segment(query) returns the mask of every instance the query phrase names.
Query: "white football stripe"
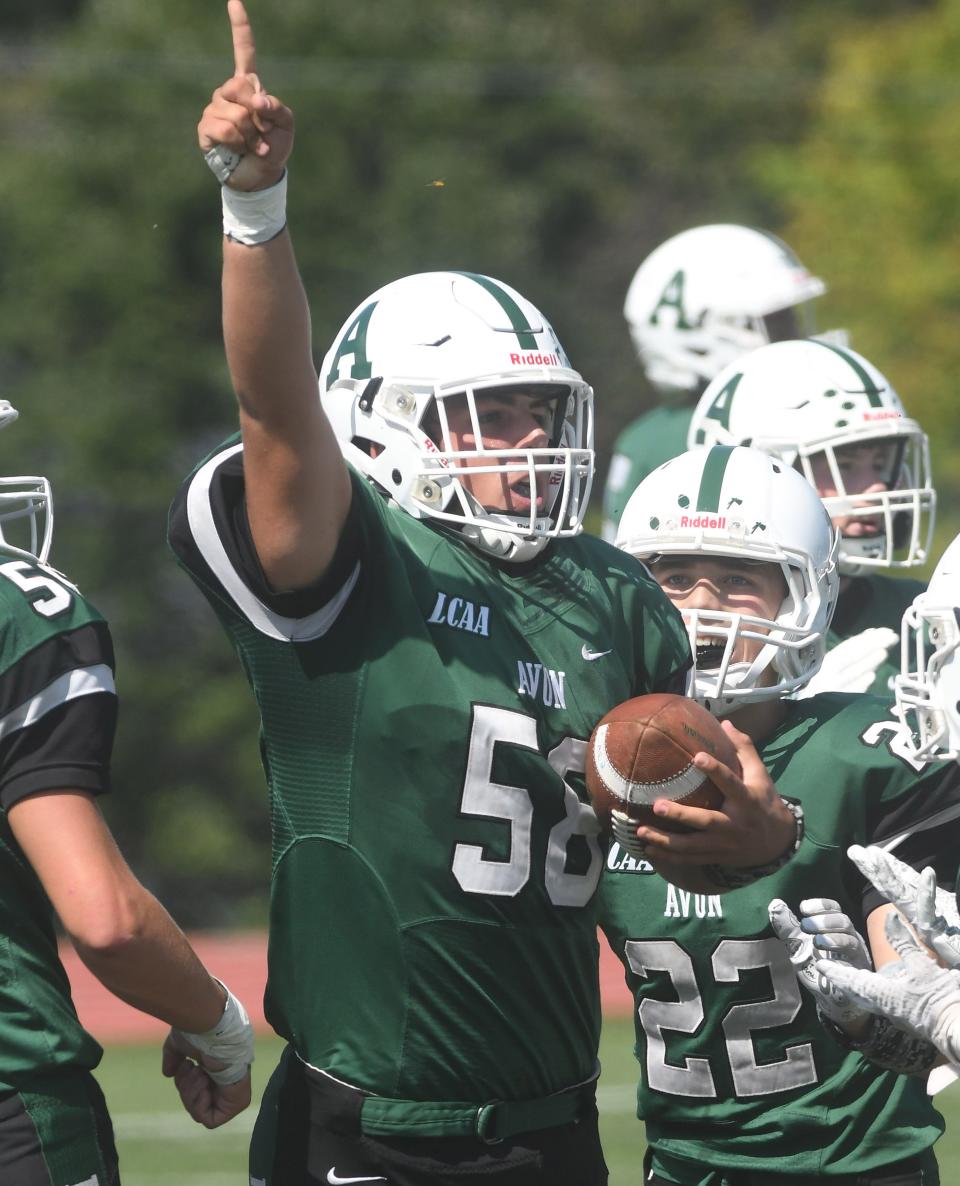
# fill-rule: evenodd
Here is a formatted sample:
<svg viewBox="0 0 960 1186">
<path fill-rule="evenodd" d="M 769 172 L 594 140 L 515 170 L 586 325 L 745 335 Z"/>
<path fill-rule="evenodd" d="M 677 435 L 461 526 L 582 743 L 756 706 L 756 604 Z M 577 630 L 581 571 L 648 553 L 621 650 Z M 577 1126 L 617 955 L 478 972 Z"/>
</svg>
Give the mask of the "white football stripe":
<svg viewBox="0 0 960 1186">
<path fill-rule="evenodd" d="M 248 587 L 233 565 L 220 538 L 214 517 L 210 491 L 218 467 L 243 448 L 239 443 L 207 461 L 195 474 L 188 489 L 187 502 L 188 523 L 197 547 L 224 589 L 250 624 L 265 636 L 284 641 L 312 641 L 325 635 L 334 625 L 359 578 L 360 566 L 359 560 L 343 585 L 324 606 L 300 619 L 287 618 L 266 606 Z"/>
<path fill-rule="evenodd" d="M 7 737 L 10 733 L 32 725 L 50 711 L 68 702 L 83 696 L 96 693 L 115 693 L 114 677 L 110 667 L 104 664 L 73 669 L 60 676 L 34 697 L 11 711 L 0 719 L 0 739 Z"/>
<path fill-rule="evenodd" d="M 677 800 L 700 787 L 706 780 L 706 775 L 691 764 L 671 777 L 660 781 L 651 782 L 630 780 L 620 773 L 613 764 L 606 750 L 606 737 L 609 725 L 600 725 L 595 735 L 593 755 L 595 767 L 602 782 L 612 794 L 624 801 L 635 804 L 650 805 L 658 798 Z"/>
</svg>

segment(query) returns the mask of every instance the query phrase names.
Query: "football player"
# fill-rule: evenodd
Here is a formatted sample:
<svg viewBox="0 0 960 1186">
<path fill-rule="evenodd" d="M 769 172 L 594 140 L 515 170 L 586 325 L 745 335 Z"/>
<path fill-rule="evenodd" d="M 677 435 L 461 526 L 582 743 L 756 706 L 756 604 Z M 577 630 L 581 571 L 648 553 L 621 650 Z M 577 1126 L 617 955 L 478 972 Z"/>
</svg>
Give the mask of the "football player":
<svg viewBox="0 0 960 1186">
<path fill-rule="evenodd" d="M 894 680 L 894 692 L 898 712 L 910 730 L 910 751 L 913 757 L 923 761 L 960 759 L 960 537 L 956 537 L 938 562 L 928 587 L 917 595 L 904 614 L 901 627 L 901 668 Z"/>
<path fill-rule="evenodd" d="M 663 242 L 638 267 L 627 292 L 623 313 L 644 374 L 660 402 L 623 428 L 614 445 L 604 495 L 604 538 L 613 541 L 622 509 L 639 482 L 663 462 L 685 450 L 692 408 L 706 386 L 720 370 L 741 356 L 769 342 L 814 335 L 815 330 L 813 302 L 827 290 L 824 281 L 808 272 L 788 246 L 768 232 L 734 224 L 711 224 L 688 229 Z M 834 330 L 823 336 L 830 340 L 845 341 L 845 333 Z"/>
<path fill-rule="evenodd" d="M 825 931 L 845 932 L 834 914 L 843 912 L 869 941 L 854 948 L 860 966 L 880 965 L 896 957 L 885 942 L 883 920 L 891 908 L 845 857 L 848 845 L 899 841 L 898 854 L 917 868 L 933 863 L 942 879 L 955 878 L 960 846 L 960 779 L 956 770 L 904 761 L 905 730 L 881 698 L 841 693 L 793 699 L 821 662 L 837 587 L 834 528 L 813 487 L 788 464 L 755 449 L 717 446 L 690 451 L 664 465 L 639 485 L 621 520 L 618 545 L 647 564 L 686 622 L 695 657 L 693 696 L 721 718 L 733 738 L 747 733 L 780 792 L 803 813 L 804 833 L 794 859 L 770 870 L 767 879 L 722 896 L 682 894 L 653 874 L 656 867 L 697 859 L 699 834 L 620 826 L 601 886 L 601 923 L 623 966 L 636 1003 L 637 1052 L 641 1065 L 638 1115 L 645 1121 L 649 1151 L 644 1182 L 685 1186 L 734 1186 L 821 1181 L 935 1183 L 937 1170 L 931 1147 L 943 1128 L 920 1079 L 938 1057 L 931 1045 L 885 1033 L 872 1045 L 869 1016 L 827 995 L 819 1004 L 848 1044 L 840 1046 L 820 1023 L 812 996 L 802 994 L 788 954 L 767 915 L 779 924 L 790 902 L 803 901 Z M 698 828 L 711 813 L 659 800 L 654 809 L 666 820 Z"/>
<path fill-rule="evenodd" d="M 185 1106 L 195 1119 L 212 1128 L 227 1121 L 249 1104 L 253 1033 L 242 1006 L 203 966 L 172 919 L 129 870 L 102 817 L 96 800 L 109 789 L 109 765 L 117 713 L 112 642 L 106 622 L 72 583 L 47 563 L 53 528 L 52 497 L 47 479 L 27 476 L 0 479 L 0 898 L 4 910 L 0 937 L 0 1180 L 7 1186 L 114 1186 L 120 1179 L 109 1114 L 93 1072 L 104 1052 L 78 1019 L 58 952 L 52 907 L 86 967 L 118 998 L 175 1026 L 164 1047 L 163 1073 L 174 1076 Z M 13 421 L 18 413 L 0 400 L 0 427 Z"/>
<path fill-rule="evenodd" d="M 251 1148 L 250 1178 L 269 1183 L 388 1181 L 394 1186 L 473 1179 L 526 1186 L 598 1186 L 607 1180 L 597 1132 L 594 1084 L 599 1020 L 595 892 L 604 858 L 583 783 L 585 739 L 612 703 L 652 690 L 683 691 L 691 657 L 682 622 L 641 565 L 580 530 L 592 472 L 592 395 L 539 310 L 512 288 L 485 275 L 449 271 L 404 277 L 374 292 L 347 318 L 321 363 L 319 400 L 306 305 L 285 221 L 283 192 L 293 136 L 292 112 L 260 87 L 249 20 L 239 0 L 230 1 L 237 72 L 215 93 L 199 124 L 200 145 L 224 187 L 224 339 L 240 412 L 241 437 L 214 452 L 189 479 L 172 511 L 171 542 L 233 639 L 258 701 L 273 820 L 273 873 L 267 1014 L 290 1045 L 267 1092 Z M 762 864 L 793 845 L 797 821 L 780 799 L 738 783 L 731 795 L 761 827 L 718 816 L 740 839 L 735 864 Z"/>
<path fill-rule="evenodd" d="M 840 597 L 828 639 L 828 656 L 804 694 L 820 691 L 867 691 L 890 697 L 893 680 L 900 668 L 897 645 L 902 614 L 924 587 L 921 581 L 899 575 L 927 562 L 936 508 L 927 437 L 917 422 L 908 417 L 896 390 L 876 367 L 853 350 L 815 341 L 789 341 L 768 345 L 726 367 L 705 390 L 694 412 L 689 435 L 690 448 L 705 444 L 748 444 L 786 460 L 816 486 L 840 533 Z"/>
<path fill-rule="evenodd" d="M 890 901 L 940 963 L 934 962 L 896 915 L 887 921 L 887 934 L 900 959 L 884 968 L 882 976 L 848 960 L 848 942 L 837 942 L 835 933 L 820 934 L 816 917 L 802 924 L 813 937 L 812 957 L 818 980 L 810 985 L 814 992 L 830 991 L 876 1016 L 874 1027 L 881 1030 L 887 1022 L 935 1045 L 947 1061 L 960 1065 L 960 917 L 955 893 L 939 888 L 932 867 L 919 872 L 884 849 L 855 847 L 849 854 L 880 893 Z M 903 752 L 910 760 L 954 763 L 960 756 L 960 653 L 960 537 L 943 553 L 926 591 L 919 595 L 903 617 L 902 669 L 894 684 L 899 714 L 909 728 Z"/>
</svg>

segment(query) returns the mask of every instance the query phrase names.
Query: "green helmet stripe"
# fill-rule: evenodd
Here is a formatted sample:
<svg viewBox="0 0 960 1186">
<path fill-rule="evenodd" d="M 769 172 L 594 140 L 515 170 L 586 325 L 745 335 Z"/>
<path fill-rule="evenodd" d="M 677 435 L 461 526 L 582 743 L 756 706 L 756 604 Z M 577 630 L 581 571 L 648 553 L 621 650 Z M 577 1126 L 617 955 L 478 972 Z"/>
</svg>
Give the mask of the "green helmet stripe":
<svg viewBox="0 0 960 1186">
<path fill-rule="evenodd" d="M 869 375 L 859 362 L 850 352 L 831 344 L 812 338 L 813 343 L 831 351 L 843 359 L 857 375 L 869 400 L 871 406 L 879 408 L 883 406 L 881 398 L 881 392 Z"/>
<path fill-rule="evenodd" d="M 712 446 L 704 464 L 697 500 L 696 511 L 701 512 L 718 512 L 722 485 L 727 466 L 734 446 Z"/>
<path fill-rule="evenodd" d="M 517 337 L 521 349 L 533 350 L 537 348 L 535 332 L 526 319 L 522 311 L 510 294 L 494 281 L 485 276 L 468 272 L 459 271 L 454 274 L 463 276 L 474 281 L 487 291 L 497 302 L 506 314 Z"/>
</svg>

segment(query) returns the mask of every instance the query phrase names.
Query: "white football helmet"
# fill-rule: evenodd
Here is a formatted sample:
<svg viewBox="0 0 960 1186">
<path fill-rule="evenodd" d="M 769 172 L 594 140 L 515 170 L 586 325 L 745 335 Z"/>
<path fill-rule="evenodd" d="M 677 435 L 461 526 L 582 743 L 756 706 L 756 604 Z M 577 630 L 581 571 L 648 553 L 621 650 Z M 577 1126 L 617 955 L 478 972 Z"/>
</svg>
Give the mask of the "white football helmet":
<svg viewBox="0 0 960 1186">
<path fill-rule="evenodd" d="M 788 591 L 773 621 L 730 612 L 691 608 L 682 610 L 694 655 L 693 696 L 717 716 L 724 716 L 747 703 L 781 697 L 802 687 L 817 672 L 826 650 L 826 635 L 836 602 L 839 580 L 835 558 L 836 534 L 822 503 L 811 486 L 789 466 L 757 449 L 718 447 L 688 451 L 662 465 L 639 484 L 628 502 L 619 525 L 616 545 L 648 564 L 665 555 L 725 557 L 779 565 Z M 733 662 L 733 654 L 740 638 L 764 643 L 753 662 Z"/>
<path fill-rule="evenodd" d="M 0 549 L 46 562 L 51 548 L 54 516 L 52 491 L 48 479 L 38 476 L 0 477 Z M 6 400 L 0 400 L 0 429 L 7 427 L 18 418 L 19 412 Z"/>
<path fill-rule="evenodd" d="M 769 233 L 736 224 L 716 224 L 692 228 L 670 238 L 654 250 L 637 269 L 626 295 L 624 313 L 633 342 L 648 379 L 663 396 L 695 396 L 725 366 L 746 352 L 773 341 L 811 336 L 814 332 L 812 300 L 826 292 L 825 282 L 809 273 L 786 244 Z M 845 342 L 843 331 L 831 331 L 826 337 Z"/>
<path fill-rule="evenodd" d="M 372 293 L 348 318 L 323 361 L 320 380 L 322 402 L 347 460 L 415 518 L 429 518 L 456 526 L 473 546 L 500 559 L 519 562 L 535 556 L 550 538 L 580 533 L 594 471 L 592 390 L 571 365 L 553 329 L 539 311 L 514 289 L 490 277 L 464 272 L 435 272 L 406 276 Z M 465 463 L 486 450 L 454 451 L 448 430 L 447 409 L 452 400 L 465 400 L 476 437 L 482 436 L 475 405 L 477 396 L 519 390 L 556 396 L 556 412 L 548 446 L 489 452 L 489 464 L 478 470 Z M 538 475 L 549 475 L 549 496 L 539 510 L 533 501 L 529 513 L 512 514 L 486 509 L 466 490 L 462 478 L 482 472 L 500 474 L 535 489 Z"/>
<path fill-rule="evenodd" d="M 960 758 L 960 539 L 959 535 L 949 546 L 938 563 L 926 590 L 918 595 L 904 614 L 901 626 L 901 672 L 893 681 L 898 713 L 911 729 L 914 739 L 909 748 L 913 756 L 921 760 Z"/>
<path fill-rule="evenodd" d="M 839 551 L 841 573 L 856 576 L 871 568 L 904 568 L 923 564 L 927 558 L 935 519 L 936 495 L 932 485 L 928 439 L 916 421 L 909 419 L 895 390 L 878 369 L 853 350 L 811 340 L 773 343 L 726 367 L 704 391 L 694 411 L 688 435 L 688 447 L 715 444 L 745 444 L 782 458 L 814 483 L 813 459 L 822 454 L 828 465 L 837 494 L 823 499 L 831 516 L 869 520 L 878 526 L 878 534 L 841 537 Z M 891 469 L 884 491 L 847 494 L 838 452 L 845 446 L 855 446 L 892 444 Z"/>
</svg>

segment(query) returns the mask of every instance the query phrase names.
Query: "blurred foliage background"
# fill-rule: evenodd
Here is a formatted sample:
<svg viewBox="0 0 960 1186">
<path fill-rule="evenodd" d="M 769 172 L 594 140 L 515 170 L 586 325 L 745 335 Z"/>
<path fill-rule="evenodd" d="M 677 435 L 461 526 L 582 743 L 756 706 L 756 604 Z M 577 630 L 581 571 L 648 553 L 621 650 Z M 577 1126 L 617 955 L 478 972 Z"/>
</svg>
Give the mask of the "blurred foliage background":
<svg viewBox="0 0 960 1186">
<path fill-rule="evenodd" d="M 299 138 L 291 170 L 291 222 L 312 307 L 318 360 L 346 313 L 377 286 L 405 272 L 447 267 L 488 272 L 514 285 L 547 311 L 572 359 L 598 392 L 598 499 L 613 438 L 652 399 L 634 359 L 620 310 L 629 279 L 642 258 L 665 237 L 697 223 L 735 220 L 780 233 L 831 289 L 819 305 L 819 324 L 847 326 L 854 345 L 885 372 L 931 435 L 941 504 L 937 553 L 959 529 L 960 435 L 952 376 L 960 367 L 960 77 L 960 0 L 846 0 L 800 5 L 779 0 L 602 0 L 403 0 L 292 0 L 268 7 L 251 0 L 260 75 L 296 112 Z M 135 868 L 186 926 L 226 926 L 262 920 L 269 861 L 255 713 L 238 665 L 211 614 L 165 549 L 165 510 L 181 479 L 236 423 L 219 333 L 219 205 L 215 186 L 195 147 L 194 125 L 211 91 L 232 69 L 228 23 L 221 0 L 3 0 L 0 24 L 6 115 L 0 135 L 0 392 L 21 410 L 21 420 L 0 437 L 0 473 L 44 473 L 54 482 L 58 517 L 53 558 L 110 618 L 117 645 L 122 705 L 109 819 Z"/>
</svg>

